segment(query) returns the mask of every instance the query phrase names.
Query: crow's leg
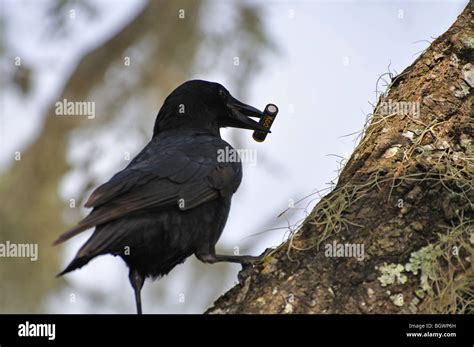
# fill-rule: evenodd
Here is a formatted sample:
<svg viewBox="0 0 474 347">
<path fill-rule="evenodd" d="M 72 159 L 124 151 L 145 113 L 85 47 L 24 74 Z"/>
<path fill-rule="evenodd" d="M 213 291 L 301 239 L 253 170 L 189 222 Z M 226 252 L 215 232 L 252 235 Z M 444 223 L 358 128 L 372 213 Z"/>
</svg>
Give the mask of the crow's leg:
<svg viewBox="0 0 474 347">
<path fill-rule="evenodd" d="M 272 250 L 268 249 L 260 256 L 240 255 L 242 256 L 234 255 L 219 255 L 215 253 L 215 249 L 213 247 L 211 250 L 199 249 L 195 252 L 196 257 L 201 261 L 205 263 L 228 262 L 238 263 L 242 265 L 254 265 L 262 262 L 263 260 L 268 254 Z"/>
<path fill-rule="evenodd" d="M 137 314 L 142 314 L 141 299 L 141 290 L 143 286 L 145 278 L 136 270 L 132 268 L 130 268 L 129 277 L 129 279 L 135 294 L 136 305 L 137 309 Z"/>
</svg>

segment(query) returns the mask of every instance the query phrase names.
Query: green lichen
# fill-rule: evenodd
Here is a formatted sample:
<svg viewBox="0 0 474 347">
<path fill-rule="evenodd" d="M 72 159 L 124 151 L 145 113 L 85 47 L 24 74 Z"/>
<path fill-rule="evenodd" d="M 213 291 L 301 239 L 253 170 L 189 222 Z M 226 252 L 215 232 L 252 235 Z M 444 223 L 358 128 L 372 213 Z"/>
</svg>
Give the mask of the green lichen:
<svg viewBox="0 0 474 347">
<path fill-rule="evenodd" d="M 474 37 L 470 36 L 466 36 L 462 38 L 462 41 L 465 47 L 469 49 L 474 49 Z"/>
<path fill-rule="evenodd" d="M 416 297 L 414 297 L 411 302 L 410 301 L 409 308 L 410 312 L 414 314 L 418 312 L 418 304 L 420 303 L 420 299 L 419 299 Z"/>
<path fill-rule="evenodd" d="M 390 296 L 390 298 L 394 304 L 395 305 L 399 307 L 402 307 L 404 304 L 404 298 L 403 294 L 399 293 L 400 294 L 395 294 Z"/>
<path fill-rule="evenodd" d="M 407 276 L 402 273 L 405 269 L 403 265 L 399 264 L 388 264 L 384 263 L 384 265 L 379 268 L 381 275 L 378 279 L 382 287 L 396 283 L 399 284 L 403 284 L 407 282 Z"/>
<path fill-rule="evenodd" d="M 439 256 L 441 256 L 443 252 L 439 245 L 430 244 L 411 254 L 409 262 L 405 266 L 405 271 L 410 272 L 417 276 L 420 271 L 421 275 L 420 281 L 421 283 L 421 289 L 424 291 L 429 292 L 432 290 L 430 282 L 438 279 L 438 275 L 437 271 L 438 267 L 439 269 L 437 260 Z"/>
<path fill-rule="evenodd" d="M 431 244 L 411 254 L 408 263 L 404 265 L 400 264 L 385 264 L 379 268 L 381 275 L 378 279 L 382 287 L 394 284 L 404 284 L 407 282 L 408 278 L 404 272 L 410 272 L 416 275 L 420 274 L 420 288 L 416 289 L 416 294 L 419 298 L 423 298 L 426 293 L 431 293 L 432 291 L 431 282 L 438 279 L 438 257 L 442 255 L 443 251 L 439 245 Z M 389 296 L 396 306 L 403 306 L 403 295 L 400 299 L 397 295 Z"/>
<path fill-rule="evenodd" d="M 426 296 L 426 292 L 421 288 L 418 288 L 415 292 L 416 296 L 420 298 L 421 299 L 422 299 Z"/>
</svg>

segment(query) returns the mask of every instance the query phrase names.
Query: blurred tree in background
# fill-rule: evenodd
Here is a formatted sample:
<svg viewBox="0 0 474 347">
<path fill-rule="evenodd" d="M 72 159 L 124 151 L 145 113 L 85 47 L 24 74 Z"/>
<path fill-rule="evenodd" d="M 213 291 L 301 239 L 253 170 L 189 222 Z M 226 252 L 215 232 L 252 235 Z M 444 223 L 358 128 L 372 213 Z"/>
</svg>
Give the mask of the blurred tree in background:
<svg viewBox="0 0 474 347">
<path fill-rule="evenodd" d="M 125 165 L 123 161 L 115 160 L 116 166 L 104 169 L 100 167 L 105 157 L 118 154 L 110 151 L 110 145 L 116 144 L 120 150 L 134 149 L 130 158 L 149 140 L 154 118 L 163 99 L 174 87 L 198 73 L 225 71 L 225 75 L 237 95 L 243 93 L 253 74 L 260 69 L 265 52 L 274 50 L 259 18 L 258 9 L 247 4 L 229 3 L 233 15 L 219 17 L 218 2 L 191 1 L 145 1 L 134 17 L 125 22 L 109 37 L 99 42 L 79 57 L 69 76 L 65 75 L 63 84 L 44 110 L 42 117 L 42 126 L 24 149 L 20 151 L 21 159 L 0 171 L 0 242 L 37 243 L 39 248 L 39 260 L 33 263 L 26 259 L 4 258 L 0 263 L 0 312 L 47 312 L 44 302 L 47 296 L 61 289 L 67 282 L 53 278 L 60 267 L 60 249 L 51 247 L 51 243 L 57 235 L 80 218 L 82 204 L 86 194 L 108 176 Z M 97 6 L 95 2 L 82 0 L 59 0 L 47 2 L 24 2 L 24 13 L 31 13 L 47 6 L 44 28 L 30 27 L 32 31 L 44 31 L 44 40 L 48 42 L 67 39 L 75 40 L 74 22 L 69 20 L 80 13 L 91 23 L 99 22 L 114 3 L 110 2 Z M 36 72 L 27 59 L 15 66 L 15 58 L 20 56 L 9 43 L 15 40 L 8 29 L 18 18 L 10 17 L 7 4 L 3 2 L 0 17 L 0 53 L 2 57 L 2 90 L 17 89 L 25 100 L 33 97 Z M 55 103 L 64 99 L 75 101 L 95 101 L 96 117 L 63 117 L 55 114 Z M 73 178 L 75 191 L 60 195 L 60 185 Z M 233 18 L 229 23 L 223 22 L 223 18 Z M 55 64 L 50 61 L 43 65 Z"/>
</svg>

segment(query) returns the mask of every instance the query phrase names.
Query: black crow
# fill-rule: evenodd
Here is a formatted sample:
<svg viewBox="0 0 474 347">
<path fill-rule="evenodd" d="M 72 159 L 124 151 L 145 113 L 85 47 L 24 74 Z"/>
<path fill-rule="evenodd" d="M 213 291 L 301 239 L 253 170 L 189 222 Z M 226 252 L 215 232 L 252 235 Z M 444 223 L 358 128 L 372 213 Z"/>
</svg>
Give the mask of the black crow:
<svg viewBox="0 0 474 347">
<path fill-rule="evenodd" d="M 99 255 L 110 254 L 121 257 L 129 267 L 129 278 L 135 293 L 137 312 L 141 313 L 141 289 L 147 277 L 156 278 L 166 274 L 192 254 L 205 263 L 234 262 L 244 265 L 258 263 L 263 257 L 227 255 L 216 255 L 215 246 L 224 228 L 230 209 L 232 196 L 240 185 L 242 177 L 242 167 L 240 161 L 228 161 L 219 159 L 219 152 L 234 149 L 220 137 L 220 127 L 234 127 L 269 132 L 250 117 L 262 118 L 262 112 L 237 100 L 221 84 L 198 80 L 192 80 L 180 85 L 167 97 L 156 118 L 152 139 L 124 170 L 117 173 L 107 182 L 96 189 L 84 205 L 93 209 L 89 215 L 55 241 L 58 244 L 94 226 L 95 231 L 70 263 L 58 276 L 80 268 Z"/>
</svg>

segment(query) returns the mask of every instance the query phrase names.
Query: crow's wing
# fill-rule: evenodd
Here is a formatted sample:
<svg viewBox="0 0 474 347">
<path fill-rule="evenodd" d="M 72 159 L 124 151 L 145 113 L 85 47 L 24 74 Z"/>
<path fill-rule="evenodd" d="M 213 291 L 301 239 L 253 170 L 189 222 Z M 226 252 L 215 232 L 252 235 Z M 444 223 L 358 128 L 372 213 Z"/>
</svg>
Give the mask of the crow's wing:
<svg viewBox="0 0 474 347">
<path fill-rule="evenodd" d="M 187 210 L 222 196 L 226 196 L 235 192 L 239 186 L 242 176 L 241 166 L 240 162 L 218 162 L 217 157 L 219 149 L 223 150 L 228 144 L 219 138 L 208 136 L 183 136 L 152 142 L 147 145 L 141 153 L 132 161 L 128 167 L 114 176 L 107 182 L 99 187 L 92 193 L 85 206 L 94 207 L 93 211 L 76 226 L 60 236 L 54 243 L 58 244 L 89 228 L 105 223 L 138 211 L 142 212 L 151 210 L 156 211 L 167 208 L 176 207 Z"/>
</svg>

